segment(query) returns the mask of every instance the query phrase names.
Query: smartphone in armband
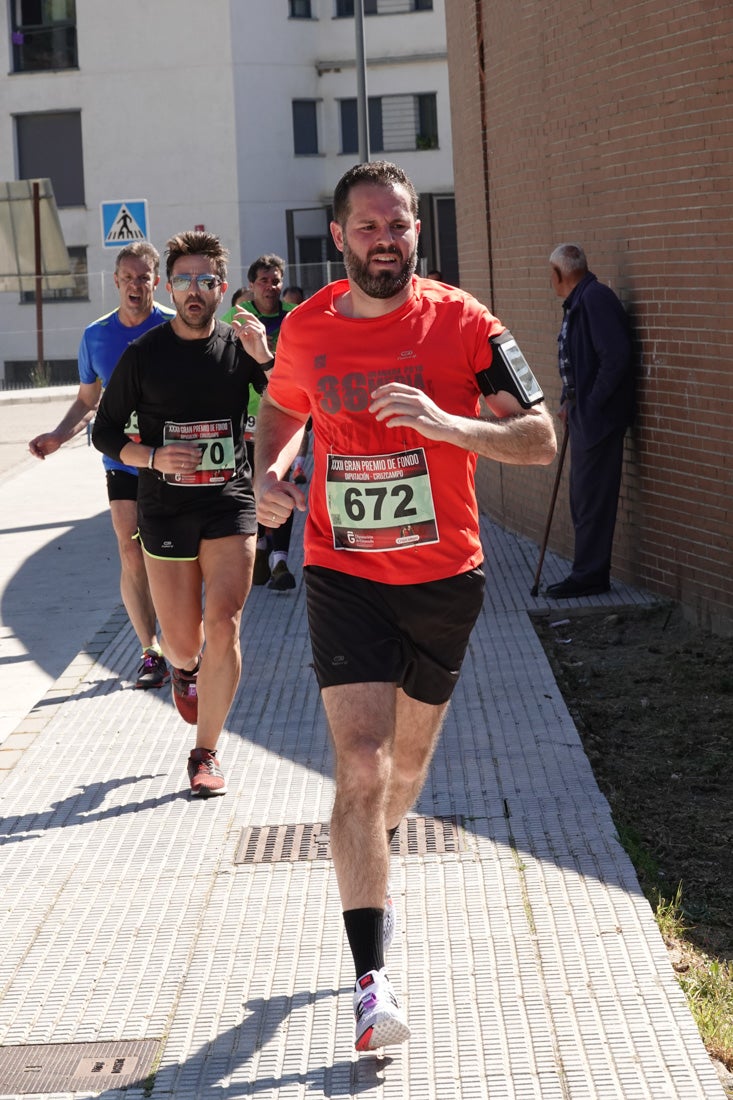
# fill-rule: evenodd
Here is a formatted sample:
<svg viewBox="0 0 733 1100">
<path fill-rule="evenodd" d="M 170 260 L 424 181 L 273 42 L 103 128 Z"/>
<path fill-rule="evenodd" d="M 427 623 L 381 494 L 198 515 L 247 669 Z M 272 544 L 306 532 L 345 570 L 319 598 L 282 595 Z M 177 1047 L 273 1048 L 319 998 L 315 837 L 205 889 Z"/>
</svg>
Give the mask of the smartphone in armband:
<svg viewBox="0 0 733 1100">
<path fill-rule="evenodd" d="M 492 349 L 492 363 L 490 368 L 477 373 L 476 378 L 482 393 L 486 396 L 496 394 L 501 390 L 506 391 L 515 396 L 523 408 L 529 408 L 544 399 L 544 394 L 539 384 L 511 333 L 507 330 L 488 339 Z"/>
</svg>

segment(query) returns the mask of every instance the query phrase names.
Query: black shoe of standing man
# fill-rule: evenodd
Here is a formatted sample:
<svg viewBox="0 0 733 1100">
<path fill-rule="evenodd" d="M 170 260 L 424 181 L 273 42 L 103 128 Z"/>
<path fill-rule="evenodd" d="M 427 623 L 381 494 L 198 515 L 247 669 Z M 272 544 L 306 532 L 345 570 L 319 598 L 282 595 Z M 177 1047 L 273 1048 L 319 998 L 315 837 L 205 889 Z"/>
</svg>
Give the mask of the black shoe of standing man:
<svg viewBox="0 0 733 1100">
<path fill-rule="evenodd" d="M 587 584 L 576 581 L 571 577 L 567 577 L 563 581 L 547 586 L 545 593 L 548 597 L 555 599 L 576 598 L 607 593 L 610 589 L 610 584 L 593 583 Z"/>
</svg>

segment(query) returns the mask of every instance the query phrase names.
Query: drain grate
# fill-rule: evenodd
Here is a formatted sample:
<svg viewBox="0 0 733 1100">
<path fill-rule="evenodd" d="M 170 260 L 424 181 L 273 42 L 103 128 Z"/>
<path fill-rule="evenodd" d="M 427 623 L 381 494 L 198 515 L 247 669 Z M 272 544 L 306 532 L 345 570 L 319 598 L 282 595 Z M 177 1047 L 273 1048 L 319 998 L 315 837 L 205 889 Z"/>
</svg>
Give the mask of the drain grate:
<svg viewBox="0 0 733 1100">
<path fill-rule="evenodd" d="M 329 860 L 331 856 L 328 824 L 319 822 L 293 825 L 251 826 L 243 829 L 234 856 L 234 863 L 238 865 L 265 864 L 314 860 Z M 404 819 L 391 845 L 392 852 L 403 856 L 450 853 L 465 850 L 458 817 L 415 817 Z"/>
<path fill-rule="evenodd" d="M 0 1089 L 3 1093 L 22 1094 L 92 1091 L 122 1088 L 143 1084 L 150 1073 L 161 1040 L 154 1040 L 13 1046 L 0 1047 Z"/>
</svg>

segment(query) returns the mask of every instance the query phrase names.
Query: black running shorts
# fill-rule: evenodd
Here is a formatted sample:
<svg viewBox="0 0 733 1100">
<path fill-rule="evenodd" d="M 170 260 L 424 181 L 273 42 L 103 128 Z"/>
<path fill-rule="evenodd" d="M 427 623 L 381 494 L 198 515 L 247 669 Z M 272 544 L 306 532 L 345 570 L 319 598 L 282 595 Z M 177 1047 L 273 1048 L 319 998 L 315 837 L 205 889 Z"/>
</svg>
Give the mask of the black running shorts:
<svg viewBox="0 0 733 1100">
<path fill-rule="evenodd" d="M 321 688 L 353 683 L 394 682 L 412 698 L 435 706 L 448 701 L 457 682 L 470 635 L 482 607 L 485 578 L 481 568 L 438 581 L 398 586 L 374 582 L 317 566 L 309 566 L 304 569 L 309 623 L 316 675 Z"/>
<path fill-rule="evenodd" d="M 127 500 L 136 501 L 138 493 L 138 476 L 122 470 L 113 470 L 106 471 L 108 500 Z"/>
<path fill-rule="evenodd" d="M 218 496 L 216 501 L 204 502 L 197 508 L 188 508 L 172 514 L 139 515 L 138 537 L 146 554 L 152 557 L 170 560 L 196 560 L 199 555 L 199 545 L 202 540 L 215 539 L 236 535 L 254 535 L 257 529 L 254 502 L 245 507 L 230 498 Z"/>
</svg>

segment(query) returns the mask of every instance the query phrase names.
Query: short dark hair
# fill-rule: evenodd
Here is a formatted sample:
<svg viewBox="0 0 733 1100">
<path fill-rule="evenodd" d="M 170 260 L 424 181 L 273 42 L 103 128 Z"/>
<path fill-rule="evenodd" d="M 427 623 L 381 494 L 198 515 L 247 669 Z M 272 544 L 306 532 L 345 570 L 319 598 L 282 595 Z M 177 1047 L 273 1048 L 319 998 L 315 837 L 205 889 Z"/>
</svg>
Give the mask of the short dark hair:
<svg viewBox="0 0 733 1100">
<path fill-rule="evenodd" d="M 235 307 L 238 303 L 239 299 L 243 297 L 250 298 L 250 292 L 248 287 L 239 287 L 231 297 L 231 308 Z"/>
<path fill-rule="evenodd" d="M 166 245 L 166 270 L 167 280 L 170 281 L 173 266 L 180 257 L 187 255 L 204 255 L 215 262 L 218 277 L 225 282 L 227 277 L 227 262 L 229 255 L 228 250 L 222 246 L 220 240 L 212 234 L 202 231 L 186 231 L 169 239 Z"/>
<path fill-rule="evenodd" d="M 375 161 L 355 165 L 344 174 L 336 185 L 333 198 L 333 220 L 343 227 L 350 211 L 349 197 L 351 189 L 358 184 L 365 183 L 396 187 L 401 185 L 409 194 L 411 214 L 417 219 L 419 199 L 413 183 L 400 167 L 388 161 Z"/>
<path fill-rule="evenodd" d="M 127 259 L 137 259 L 149 261 L 153 268 L 156 278 L 159 274 L 160 262 L 160 256 L 157 249 L 149 242 L 145 241 L 136 241 L 126 245 L 117 253 L 115 261 L 115 274 L 117 274 L 121 262 Z"/>
<path fill-rule="evenodd" d="M 248 270 L 247 276 L 249 283 L 255 282 L 259 271 L 262 269 L 268 271 L 272 269 L 278 269 L 282 275 L 285 269 L 285 261 L 279 256 L 275 254 L 266 254 L 259 257 L 252 262 Z"/>
</svg>

